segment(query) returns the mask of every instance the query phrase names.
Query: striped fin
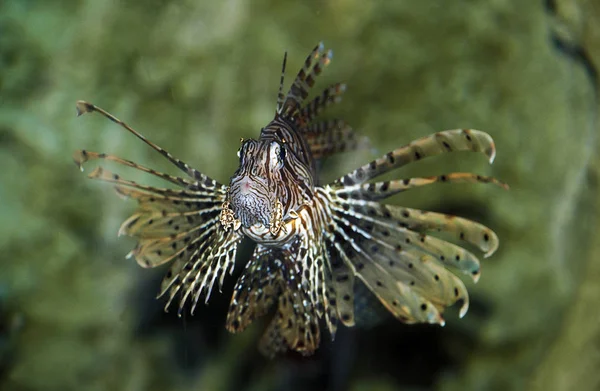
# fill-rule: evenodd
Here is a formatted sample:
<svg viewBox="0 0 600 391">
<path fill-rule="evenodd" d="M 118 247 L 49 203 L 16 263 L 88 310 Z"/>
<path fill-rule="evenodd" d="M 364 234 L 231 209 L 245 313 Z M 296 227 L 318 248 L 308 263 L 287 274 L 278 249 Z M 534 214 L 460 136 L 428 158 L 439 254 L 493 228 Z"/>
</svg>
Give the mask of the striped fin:
<svg viewBox="0 0 600 391">
<path fill-rule="evenodd" d="M 479 261 L 474 254 L 457 245 L 427 234 L 432 231 L 447 234 L 453 239 L 474 245 L 488 256 L 498 248 L 498 239 L 495 233 L 483 225 L 460 217 L 382 204 L 376 202 L 350 198 L 345 199 L 338 196 L 336 189 L 326 186 L 323 190 L 329 193 L 331 201 L 328 206 L 333 221 L 328 232 L 329 251 L 332 256 L 332 271 L 341 270 L 333 280 L 345 282 L 355 276 L 363 282 L 392 314 L 406 323 L 423 322 L 445 324 L 441 314 L 445 308 L 457 302 L 461 303 L 460 316 L 465 315 L 469 304 L 468 293 L 463 282 L 450 270 L 456 270 L 469 275 L 477 282 L 480 271 Z M 338 296 L 352 298 L 352 292 L 336 286 Z M 340 313 L 342 323 L 348 318 Z"/>
<path fill-rule="evenodd" d="M 184 255 L 191 250 L 190 246 L 194 246 L 200 242 L 209 238 L 209 235 L 215 233 L 214 227 L 210 226 L 215 224 L 211 221 L 196 225 L 187 224 L 183 229 L 177 228 L 183 232 L 174 234 L 172 229 L 162 227 L 146 236 L 145 231 L 143 237 L 139 238 L 136 247 L 129 253 L 128 257 L 133 256 L 140 265 L 146 267 L 155 267 L 174 260 L 176 256 Z M 153 228 L 153 224 L 149 224 L 151 220 L 143 218 L 140 225 L 143 229 L 150 225 Z M 139 216 L 134 215 L 136 219 Z M 129 219 L 125 222 L 129 223 Z"/>
<path fill-rule="evenodd" d="M 291 260 L 298 274 L 302 276 L 302 288 L 309 294 L 317 316 L 320 318 L 324 316 L 327 327 L 333 340 L 336 332 L 339 318 L 339 293 L 336 288 L 335 277 L 337 271 L 332 268 L 332 255 L 328 250 L 328 244 L 323 235 L 323 226 L 330 218 L 327 205 L 329 200 L 321 193 L 312 199 L 311 204 L 296 211 L 297 224 L 293 227 L 297 233 L 296 242 L 292 244 L 290 251 L 292 255 Z"/>
<path fill-rule="evenodd" d="M 334 234 L 338 242 L 343 243 L 347 248 L 348 257 L 357 277 L 375 294 L 380 301 L 395 317 L 406 323 L 422 322 L 444 324 L 444 321 L 438 309 L 428 300 L 419 294 L 408 285 L 396 279 L 392 273 L 381 264 L 373 253 L 373 243 L 358 232 L 355 227 L 342 219 L 334 216 L 336 223 Z"/>
<path fill-rule="evenodd" d="M 320 341 L 320 331 L 318 322 L 319 318 L 308 291 L 302 281 L 302 277 L 288 259 L 277 265 L 276 272 L 278 273 L 276 280 L 279 287 L 277 294 L 277 309 L 266 332 L 263 337 L 259 347 L 263 354 L 271 357 L 275 354 L 289 349 L 294 350 L 304 355 L 310 355 L 318 348 Z"/>
<path fill-rule="evenodd" d="M 103 109 L 85 101 L 80 101 L 76 102 L 77 115 L 80 116 L 85 113 L 97 112 L 128 131 L 158 152 L 170 162 L 191 177 L 197 180 L 202 181 L 207 180 L 212 183 L 216 183 L 216 182 L 192 168 L 184 162 L 174 157 L 167 151 L 152 142 L 131 127 Z M 81 168 L 80 162 L 79 164 L 80 168 Z"/>
<path fill-rule="evenodd" d="M 298 73 L 287 94 L 282 107 L 279 113 L 286 117 L 293 118 L 298 117 L 303 104 L 308 95 L 309 91 L 314 84 L 316 78 L 330 62 L 332 57 L 332 50 L 324 51 L 323 43 L 319 43 L 313 50 L 309 56 L 307 57 L 303 66 Z"/>
<path fill-rule="evenodd" d="M 193 187 L 194 183 L 184 178 L 178 177 L 163 173 L 128 160 L 120 158 L 116 156 L 107 154 L 84 150 L 77 150 L 73 156 L 73 160 L 78 167 L 83 171 L 83 164 L 89 161 L 98 160 L 103 160 L 110 161 L 129 167 L 148 173 L 176 185 Z"/>
<path fill-rule="evenodd" d="M 168 292 L 168 300 L 165 306 L 166 310 L 178 294 L 179 298 L 178 314 L 180 317 L 189 298 L 191 302 L 191 312 L 193 316 L 197 304 L 202 296 L 208 303 L 213 286 L 217 281 L 220 291 L 226 272 L 232 273 L 235 262 L 235 258 L 238 246 L 243 236 L 232 230 L 225 232 L 220 225 L 214 234 L 202 242 L 198 241 L 195 246 L 189 249 L 193 252 L 190 258 L 183 262 L 175 262 L 163 280 L 159 297 Z"/>
<path fill-rule="evenodd" d="M 142 267 L 155 267 L 171 261 L 177 256 L 184 254 L 183 250 L 191 242 L 195 241 L 198 237 L 203 238 L 205 233 L 199 232 L 219 222 L 218 218 L 225 195 L 224 188 L 217 192 L 177 190 L 140 185 L 135 182 L 126 180 L 101 167 L 97 167 L 88 177 L 116 184 L 115 189 L 120 196 L 138 200 L 138 208 L 120 227 L 118 234 L 132 237 L 138 240 L 136 247 L 127 256 L 133 256 Z"/>
<path fill-rule="evenodd" d="M 80 168 L 89 161 L 98 160 L 109 161 L 147 173 L 177 186 L 176 188 L 161 188 L 144 185 L 125 179 L 100 166 L 88 174 L 90 178 L 114 184 L 116 192 L 122 197 L 135 199 L 138 204 L 137 210 L 120 226 L 119 235 L 127 235 L 137 240 L 137 244 L 129 254 L 143 267 L 153 267 L 172 262 L 170 268 L 162 282 L 159 297 L 169 293 L 166 310 L 174 298 L 180 293 L 179 312 L 180 316 L 187 301 L 192 301 L 192 313 L 202 294 L 208 299 L 215 282 L 221 287 L 226 271 L 233 271 L 236 249 L 243 236 L 235 231 L 225 232 L 220 223 L 220 215 L 227 192 L 227 187 L 192 168 L 152 142 L 109 113 L 87 102 L 79 101 L 77 105 L 78 114 L 95 111 L 115 122 L 146 143 L 191 177 L 187 179 L 159 172 L 128 160 L 111 155 L 83 150 L 75 152 L 74 161 Z"/>
<path fill-rule="evenodd" d="M 317 77 L 320 75 L 323 70 L 330 62 L 333 56 L 333 52 L 330 50 L 328 50 L 324 53 L 322 53 L 317 63 L 315 63 L 309 74 L 307 76 L 305 80 L 306 84 L 309 88 L 313 87 Z"/>
<path fill-rule="evenodd" d="M 276 113 L 278 113 L 282 110 L 284 103 L 285 95 L 284 97 L 283 90 L 285 76 L 285 72 L 287 60 L 287 50 L 284 54 L 284 56 L 282 64 L 282 68 L 280 77 L 280 81 L 278 91 L 277 100 Z"/>
<path fill-rule="evenodd" d="M 284 115 L 291 116 L 298 111 L 308 94 L 308 89 L 305 85 L 305 79 L 315 60 L 319 58 L 324 49 L 324 45 L 321 41 L 306 58 L 303 66 L 299 71 L 288 92 L 279 113 Z"/>
<path fill-rule="evenodd" d="M 365 183 L 341 187 L 336 192 L 337 195 L 344 198 L 360 199 L 364 200 L 377 201 L 410 189 L 424 186 L 436 183 L 489 183 L 508 189 L 508 185 L 492 177 L 478 175 L 471 173 L 463 173 L 456 172 L 435 176 L 416 178 L 410 178 L 372 183 Z"/>
<path fill-rule="evenodd" d="M 167 311 L 172 301 L 176 295 L 184 286 L 185 283 L 190 284 L 195 281 L 191 273 L 198 273 L 203 266 L 202 261 L 205 253 L 209 251 L 214 244 L 216 231 L 216 226 L 213 225 L 202 231 L 200 236 L 194 242 L 186 244 L 183 248 L 183 254 L 177 255 L 163 279 L 160 286 L 160 291 L 156 298 L 160 298 L 169 292 L 169 298 L 164 310 Z M 192 277 L 186 281 L 187 276 Z"/>
<path fill-rule="evenodd" d="M 243 331 L 255 318 L 265 315 L 276 302 L 276 312 L 260 343 L 260 350 L 266 355 L 270 357 L 277 353 L 291 349 L 306 355 L 312 354 L 319 344 L 320 338 L 319 317 L 314 295 L 324 295 L 325 279 L 323 269 L 318 267 L 318 259 L 309 264 L 311 270 L 315 264 L 315 273 L 320 273 L 321 282 L 314 276 L 308 277 L 308 273 L 314 273 L 307 268 L 297 267 L 302 258 L 294 259 L 295 252 L 287 252 L 258 245 L 252 258 L 235 286 L 227 319 L 227 329 L 232 332 Z M 315 284 L 313 289 L 307 289 L 310 284 L 309 279 Z M 317 302 L 321 303 L 320 297 Z"/>
<path fill-rule="evenodd" d="M 320 269 L 321 277 L 321 290 L 320 294 L 323 299 L 324 305 L 323 311 L 325 316 L 325 321 L 331 336 L 331 339 L 334 340 L 337 329 L 339 316 L 338 315 L 338 291 L 334 288 L 333 274 L 331 268 L 331 263 L 329 258 L 329 254 L 326 250 L 326 248 L 322 248 L 324 259 L 323 265 Z"/>
<path fill-rule="evenodd" d="M 491 164 L 495 157 L 495 146 L 492 138 L 486 133 L 478 130 L 462 129 L 443 131 L 418 139 L 403 147 L 397 149 L 373 161 L 338 179 L 335 183 L 346 186 L 365 183 L 371 179 L 412 162 L 436 155 L 457 151 L 466 151 L 479 152 L 485 154 Z"/>
<path fill-rule="evenodd" d="M 199 203 L 215 201 L 219 201 L 223 202 L 226 191 L 226 187 L 221 187 L 218 191 L 194 190 L 189 191 L 182 189 L 161 188 L 139 184 L 133 181 L 122 179 L 120 175 L 114 173 L 99 166 L 94 169 L 88 176 L 90 179 L 94 179 L 115 184 L 118 193 L 124 196 L 127 192 L 126 188 L 135 189 L 140 193 L 153 196 L 157 199 L 176 201 L 176 205 L 180 203 L 188 204 L 193 203 Z"/>
<path fill-rule="evenodd" d="M 330 156 L 334 154 L 360 149 L 371 148 L 370 140 L 366 137 L 357 135 L 348 124 L 341 120 L 330 120 L 309 125 L 304 131 L 306 139 L 310 147 L 313 158 L 318 159 L 322 159 Z"/>
<path fill-rule="evenodd" d="M 313 100 L 304 106 L 300 111 L 299 117 L 303 123 L 308 124 L 321 114 L 324 109 L 333 104 L 341 102 L 341 97 L 346 90 L 346 84 L 342 83 L 336 83 L 323 91 L 320 95 L 316 96 Z"/>
<path fill-rule="evenodd" d="M 354 272 L 351 268 L 352 264 L 346 251 L 337 240 L 336 236 L 332 234 L 327 234 L 328 238 L 328 252 L 331 258 L 330 264 L 332 271 L 332 288 L 335 292 L 336 296 L 335 308 L 336 306 L 337 316 L 345 326 L 350 327 L 354 326 L 355 322 L 354 315 Z"/>
<path fill-rule="evenodd" d="M 326 250 L 325 244 L 318 238 L 314 238 L 310 240 L 313 245 L 313 252 L 309 284 L 314 285 L 314 289 L 309 288 L 317 316 L 320 318 L 324 316 L 327 327 L 331 335 L 333 341 L 337 328 L 338 319 L 337 304 L 337 292 L 333 285 L 333 274 L 330 265 L 329 255 Z"/>
<path fill-rule="evenodd" d="M 231 332 L 236 333 L 244 330 L 253 320 L 266 314 L 275 302 L 282 288 L 281 263 L 277 256 L 277 251 L 258 244 L 251 259 L 247 264 L 245 269 L 235 285 L 230 305 L 226 323 L 226 328 Z"/>
<path fill-rule="evenodd" d="M 378 220 L 349 208 L 345 211 L 344 207 L 332 206 L 336 219 L 340 225 L 345 226 L 359 234 L 362 240 L 374 240 L 371 247 L 375 250 L 379 248 L 377 240 L 394 243 L 393 248 L 406 249 L 414 249 L 431 255 L 446 265 L 455 268 L 465 274 L 469 275 L 477 282 L 480 271 L 480 262 L 474 254 L 456 245 L 433 236 L 413 231 L 406 228 L 390 219 L 386 220 Z"/>
</svg>

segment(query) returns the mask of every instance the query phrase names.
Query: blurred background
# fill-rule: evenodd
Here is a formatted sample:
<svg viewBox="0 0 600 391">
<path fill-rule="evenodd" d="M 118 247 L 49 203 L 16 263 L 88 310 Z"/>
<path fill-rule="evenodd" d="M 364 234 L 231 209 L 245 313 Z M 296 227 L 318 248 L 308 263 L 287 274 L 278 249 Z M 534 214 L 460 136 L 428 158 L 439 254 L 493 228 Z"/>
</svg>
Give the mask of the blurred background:
<svg viewBox="0 0 600 391">
<path fill-rule="evenodd" d="M 600 59 L 600 2 L 588 0 L 394 1 L 335 0 L 311 1 L 105 0 L 3 0 L 0 7 L 0 390 L 477 390 L 600 390 L 600 243 L 597 239 L 599 207 L 597 66 Z M 485 130 L 495 138 L 498 152 L 493 167 L 476 154 L 456 154 L 430 159 L 398 172 L 398 177 L 439 174 L 456 170 L 493 175 L 510 184 L 511 191 L 483 185 L 439 185 L 400 195 L 392 203 L 464 215 L 486 224 L 497 232 L 502 243 L 495 256 L 482 261 L 482 277 L 477 285 L 467 282 L 472 299 L 471 311 L 462 320 L 451 310 L 445 327 L 405 325 L 386 317 L 364 327 L 340 330 L 334 343 L 325 338 L 316 356 L 305 358 L 289 354 L 270 361 L 259 355 L 256 345 L 264 324 L 257 322 L 241 335 L 229 335 L 223 325 L 234 279 L 193 317 L 163 312 L 164 301 L 155 299 L 164 270 L 146 270 L 124 257 L 135 243 L 115 235 L 121 222 L 134 210 L 134 202 L 122 202 L 107 185 L 87 180 L 71 161 L 72 152 L 81 148 L 111 153 L 163 170 L 171 169 L 153 150 L 99 115 L 75 117 L 75 101 L 85 99 L 107 109 L 192 166 L 225 184 L 235 169 L 240 137 L 255 137 L 273 115 L 283 52 L 288 50 L 288 84 L 314 45 L 321 40 L 336 53 L 315 90 L 341 80 L 349 85 L 343 101 L 330 115 L 343 118 L 372 140 L 377 152 L 348 155 L 325 164 L 323 178 L 333 179 L 373 157 L 438 130 L 468 127 Z M 143 174 L 122 170 L 130 178 L 144 182 Z"/>
</svg>

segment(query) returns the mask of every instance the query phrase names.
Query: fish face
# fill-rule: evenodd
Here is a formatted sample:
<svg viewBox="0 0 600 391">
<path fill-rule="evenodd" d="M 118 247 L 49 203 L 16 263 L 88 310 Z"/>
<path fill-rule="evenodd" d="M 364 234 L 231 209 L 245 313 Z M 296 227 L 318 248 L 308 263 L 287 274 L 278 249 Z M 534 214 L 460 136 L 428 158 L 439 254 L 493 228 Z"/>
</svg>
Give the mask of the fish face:
<svg viewBox="0 0 600 391">
<path fill-rule="evenodd" d="M 238 154 L 240 158 L 240 166 L 231 179 L 229 189 L 229 198 L 230 206 L 235 218 L 240 221 L 242 227 L 249 228 L 257 223 L 266 226 L 270 226 L 278 201 L 285 197 L 286 177 L 283 173 L 285 169 L 286 149 L 285 145 L 277 141 L 259 141 L 250 139 L 243 142 Z"/>
</svg>

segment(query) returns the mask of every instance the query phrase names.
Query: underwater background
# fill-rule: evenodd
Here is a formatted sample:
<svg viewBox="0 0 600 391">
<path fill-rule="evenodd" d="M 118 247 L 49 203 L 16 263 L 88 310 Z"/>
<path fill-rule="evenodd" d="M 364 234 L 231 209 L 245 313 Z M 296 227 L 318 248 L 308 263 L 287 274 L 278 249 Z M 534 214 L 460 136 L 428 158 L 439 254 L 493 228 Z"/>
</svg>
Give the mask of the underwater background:
<svg viewBox="0 0 600 391">
<path fill-rule="evenodd" d="M 600 55 L 600 2 L 589 0 L 324 1 L 162 0 L 134 1 L 0 0 L 0 391 L 73 390 L 600 390 L 600 295 L 599 184 L 597 72 Z M 456 308 L 446 316 L 446 326 L 405 325 L 390 317 L 375 321 L 367 327 L 339 330 L 334 343 L 325 338 L 315 356 L 304 358 L 291 354 L 267 361 L 255 348 L 263 325 L 257 321 L 246 332 L 232 336 L 223 328 L 234 278 L 192 317 L 163 312 L 164 300 L 155 300 L 164 269 L 146 270 L 124 257 L 135 243 L 116 234 L 120 224 L 134 210 L 134 202 L 120 200 L 109 186 L 87 180 L 72 162 L 73 151 L 83 148 L 110 153 L 160 169 L 169 167 L 154 151 L 100 115 L 75 117 L 75 102 L 81 98 L 105 108 L 178 157 L 224 184 L 238 165 L 236 154 L 241 137 L 255 137 L 274 114 L 282 56 L 288 50 L 288 84 L 313 46 L 320 41 L 334 50 L 334 59 L 318 82 L 318 91 L 333 82 L 345 81 L 349 89 L 333 113 L 370 138 L 376 151 L 348 155 L 325 164 L 323 178 L 332 179 L 414 139 L 443 129 L 474 128 L 488 132 L 496 141 L 497 157 L 493 167 L 476 154 L 454 154 L 429 160 L 403 170 L 401 175 L 431 175 L 454 171 L 471 171 L 496 177 L 510 184 L 510 191 L 483 185 L 437 185 L 393 197 L 395 204 L 459 214 L 483 222 L 499 234 L 500 250 L 482 263 L 482 277 L 477 285 L 467 282 L 472 301 L 467 317 L 459 320 Z M 146 179 L 132 171 L 132 179 Z"/>
</svg>

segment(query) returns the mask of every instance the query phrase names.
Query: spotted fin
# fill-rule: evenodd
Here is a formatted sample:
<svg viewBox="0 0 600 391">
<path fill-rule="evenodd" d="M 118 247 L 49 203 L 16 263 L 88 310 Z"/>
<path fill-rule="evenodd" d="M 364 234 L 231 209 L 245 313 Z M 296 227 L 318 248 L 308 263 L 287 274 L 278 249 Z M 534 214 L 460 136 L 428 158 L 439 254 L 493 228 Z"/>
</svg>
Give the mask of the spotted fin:
<svg viewBox="0 0 600 391">
<path fill-rule="evenodd" d="M 397 249 L 414 249 L 431 255 L 447 266 L 454 268 L 470 276 L 477 282 L 480 271 L 480 262 L 474 254 L 457 245 L 427 234 L 413 231 L 392 218 L 375 218 L 371 215 L 362 213 L 364 209 L 360 207 L 345 209 L 343 203 L 341 207 L 333 205 L 332 210 L 335 214 L 335 219 L 344 226 L 354 229 L 354 233 L 358 236 L 358 240 L 371 241 L 371 249 L 379 249 L 377 240 L 385 242 L 389 247 Z M 367 213 L 377 209 L 377 204 L 367 205 Z"/>
<path fill-rule="evenodd" d="M 335 234 L 327 233 L 328 241 L 328 252 L 330 255 L 330 264 L 332 271 L 332 288 L 335 292 L 335 305 L 338 319 L 347 327 L 351 327 L 355 325 L 354 314 L 354 271 L 346 250 L 342 246 L 343 242 L 339 241 Z"/>
<path fill-rule="evenodd" d="M 342 266 L 341 280 L 345 281 L 351 274 L 360 279 L 392 314 L 406 323 L 423 322 L 445 324 L 442 315 L 445 308 L 457 302 L 461 304 L 460 316 L 465 314 L 470 303 L 464 283 L 450 271 L 454 270 L 467 274 L 477 281 L 480 274 L 480 261 L 473 253 L 455 244 L 432 235 L 436 233 L 442 233 L 451 239 L 473 245 L 489 257 L 498 247 L 498 238 L 492 230 L 476 222 L 451 215 L 381 204 L 376 201 L 405 190 L 438 182 L 457 183 L 492 183 L 503 187 L 507 186 L 496 179 L 468 173 L 453 173 L 435 177 L 417 178 L 374 183 L 365 183 L 370 179 L 416 159 L 454 150 L 470 150 L 484 152 L 492 159 L 494 155 L 493 142 L 485 133 L 474 131 L 448 131 L 421 139 L 395 151 L 343 177 L 323 189 L 329 194 L 329 209 L 333 221 L 330 225 L 330 246 L 341 262 L 332 263 L 333 270 Z"/>
<path fill-rule="evenodd" d="M 429 253 L 439 253 L 440 249 L 434 246 L 427 248 L 431 239 L 414 246 L 402 239 L 403 235 L 402 231 L 394 231 L 394 226 L 382 228 L 382 224 L 375 224 L 371 221 L 365 221 L 365 215 L 356 220 L 347 215 L 343 218 L 336 219 L 340 222 L 341 229 L 354 240 L 354 248 L 359 250 L 358 257 L 353 263 L 357 273 L 369 288 L 377 294 L 376 289 L 384 290 L 387 276 L 392 276 L 393 280 L 418 294 L 417 299 L 426 304 L 430 303 L 435 306 L 440 315 L 446 307 L 451 305 L 458 301 L 462 302 L 461 315 L 465 313 L 468 306 L 468 295 L 463 283 L 447 267 L 453 268 L 453 263 L 445 263 Z M 415 317 L 415 307 L 414 302 L 408 312 L 419 322 L 425 321 L 429 322 L 433 319 L 442 323 L 441 318 L 437 318 L 434 314 L 428 314 L 423 318 Z M 438 246 L 443 248 L 444 243 L 462 254 L 461 248 L 440 240 Z M 372 264 L 376 264 L 379 270 L 374 272 L 368 268 Z M 467 268 L 474 267 L 466 258 L 464 262 Z M 377 275 L 380 281 L 368 281 Z M 475 268 L 479 268 L 478 260 L 474 258 Z M 397 300 L 398 305 L 404 305 L 403 300 Z M 389 301 L 383 304 L 389 308 Z M 417 309 L 423 310 L 420 304 Z"/>
<path fill-rule="evenodd" d="M 495 146 L 492 138 L 486 133 L 481 131 L 468 129 L 458 129 L 439 132 L 416 140 L 405 146 L 392 151 L 338 179 L 334 184 L 347 186 L 364 183 L 378 176 L 415 161 L 445 153 L 460 151 L 467 151 L 484 153 L 492 164 L 495 157 Z"/>
<path fill-rule="evenodd" d="M 303 66 L 298 73 L 288 92 L 284 101 L 278 113 L 289 118 L 297 119 L 300 115 L 302 106 L 308 95 L 309 91 L 314 84 L 315 80 L 325 67 L 330 63 L 332 55 L 331 50 L 325 51 L 322 43 L 319 43 L 307 57 Z"/>
<path fill-rule="evenodd" d="M 281 265 L 281 260 L 276 256 L 278 252 L 258 244 L 251 259 L 247 264 L 245 269 L 239 278 L 234 288 L 230 304 L 226 323 L 226 327 L 229 331 L 234 333 L 242 331 L 255 319 L 266 314 L 276 301 L 282 288 Z"/>
<path fill-rule="evenodd" d="M 318 348 L 320 341 L 320 330 L 318 322 L 318 317 L 310 299 L 306 291 L 302 289 L 284 289 L 278 301 L 278 309 L 272 321 L 278 323 L 282 337 L 290 348 L 304 355 L 311 355 Z"/>
<path fill-rule="evenodd" d="M 439 310 L 431 302 L 414 290 L 407 284 L 395 278 L 391 271 L 384 267 L 376 254 L 379 252 L 379 247 L 375 247 L 377 243 L 374 239 L 358 226 L 347 219 L 334 213 L 335 227 L 334 236 L 339 243 L 344 243 L 346 253 L 355 274 L 377 297 L 386 308 L 396 317 L 406 323 L 423 322 L 445 324 Z"/>
<path fill-rule="evenodd" d="M 372 183 L 365 183 L 341 187 L 336 192 L 338 196 L 362 200 L 378 201 L 407 190 L 437 183 L 490 183 L 508 190 L 508 185 L 492 177 L 479 175 L 470 173 L 463 173 L 456 172 L 437 176 L 424 177 L 420 178 L 410 178 Z"/>
<path fill-rule="evenodd" d="M 273 359 L 277 354 L 281 354 L 288 351 L 289 347 L 285 339 L 282 334 L 280 322 L 274 320 L 270 322 L 259 343 L 259 350 L 265 357 Z"/>
<path fill-rule="evenodd" d="M 301 276 L 288 259 L 277 265 L 275 283 L 278 287 L 276 302 L 276 311 L 261 341 L 259 348 L 265 355 L 271 357 L 276 353 L 285 351 L 289 349 L 296 351 L 304 355 L 310 355 L 319 347 L 320 339 L 319 318 L 310 296 L 310 292 L 304 288 Z"/>
</svg>

